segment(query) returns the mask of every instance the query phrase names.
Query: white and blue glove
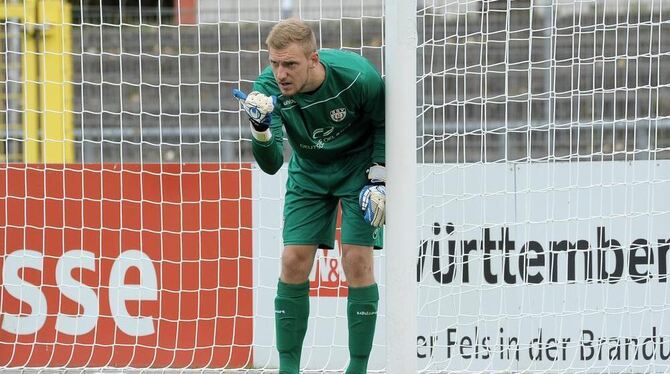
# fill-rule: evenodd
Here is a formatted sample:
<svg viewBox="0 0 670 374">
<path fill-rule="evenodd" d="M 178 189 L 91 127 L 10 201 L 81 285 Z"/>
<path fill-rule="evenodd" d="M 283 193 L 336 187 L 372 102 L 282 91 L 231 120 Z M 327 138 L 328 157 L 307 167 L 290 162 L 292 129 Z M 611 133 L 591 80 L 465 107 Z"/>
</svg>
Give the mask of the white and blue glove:
<svg viewBox="0 0 670 374">
<path fill-rule="evenodd" d="M 364 220 L 372 226 L 377 227 L 384 225 L 385 221 L 385 187 L 386 175 L 385 166 L 380 164 L 373 164 L 368 171 L 368 183 L 362 189 L 359 194 L 359 203 L 364 215 Z"/>
<path fill-rule="evenodd" d="M 247 94 L 237 89 L 233 89 L 233 96 L 238 99 L 243 109 L 249 118 L 252 129 L 252 135 L 258 140 L 264 142 L 269 141 L 272 136 L 269 128 L 272 118 L 272 112 L 276 104 L 276 96 L 268 96 L 256 91 Z"/>
</svg>

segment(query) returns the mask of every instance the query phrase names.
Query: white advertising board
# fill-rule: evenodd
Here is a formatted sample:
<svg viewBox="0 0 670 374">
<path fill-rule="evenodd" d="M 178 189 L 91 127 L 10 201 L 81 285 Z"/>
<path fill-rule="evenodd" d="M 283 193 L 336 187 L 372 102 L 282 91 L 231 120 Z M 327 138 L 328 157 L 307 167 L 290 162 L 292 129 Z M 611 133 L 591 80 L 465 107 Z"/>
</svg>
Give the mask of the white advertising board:
<svg viewBox="0 0 670 374">
<path fill-rule="evenodd" d="M 670 243 L 670 162 L 581 162 L 566 163 L 506 165 L 425 165 L 419 170 L 420 218 L 423 223 L 417 269 L 419 284 L 419 356 L 422 369 L 464 372 L 499 371 L 513 372 L 526 371 L 634 372 L 665 371 L 670 368 L 670 296 L 667 279 Z"/>
<path fill-rule="evenodd" d="M 670 297 L 668 286 L 670 254 L 670 163 L 665 161 L 641 162 L 595 162 L 532 164 L 449 164 L 421 165 L 418 172 L 420 243 L 408 249 L 417 253 L 418 304 L 417 356 L 420 370 L 459 372 L 537 372 L 666 371 L 670 369 Z M 285 175 L 284 168 L 279 176 L 268 176 L 255 169 L 254 182 L 255 361 L 259 367 L 276 365 L 272 308 L 278 275 L 281 246 L 281 214 Z M 303 352 L 303 366 L 311 369 L 340 370 L 348 360 L 346 337 L 346 297 L 316 296 L 311 298 L 312 317 Z M 383 252 L 377 254 L 377 273 L 382 300 L 370 371 L 384 368 L 384 285 Z M 326 277 L 315 269 L 319 266 L 337 270 L 329 273 L 343 275 L 335 262 L 319 257 L 311 278 Z"/>
</svg>

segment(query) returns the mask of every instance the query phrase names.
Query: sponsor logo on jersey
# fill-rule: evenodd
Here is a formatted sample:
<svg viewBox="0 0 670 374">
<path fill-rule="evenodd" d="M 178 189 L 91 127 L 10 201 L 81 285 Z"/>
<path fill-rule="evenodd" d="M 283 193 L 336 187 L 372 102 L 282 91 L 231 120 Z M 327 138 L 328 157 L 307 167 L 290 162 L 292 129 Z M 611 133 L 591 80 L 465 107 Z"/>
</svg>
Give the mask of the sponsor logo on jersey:
<svg viewBox="0 0 670 374">
<path fill-rule="evenodd" d="M 296 104 L 295 100 L 291 99 L 286 99 L 288 100 L 283 101 L 283 105 L 288 106 L 288 105 L 292 105 Z"/>
<path fill-rule="evenodd" d="M 318 128 L 313 131 L 312 138 L 315 139 L 322 139 L 327 137 L 331 135 L 335 129 L 335 127 L 329 126 L 331 127 Z"/>
<path fill-rule="evenodd" d="M 346 109 L 344 108 L 339 108 L 330 111 L 330 115 L 331 119 L 335 122 L 340 122 L 345 119 L 346 115 Z"/>
</svg>

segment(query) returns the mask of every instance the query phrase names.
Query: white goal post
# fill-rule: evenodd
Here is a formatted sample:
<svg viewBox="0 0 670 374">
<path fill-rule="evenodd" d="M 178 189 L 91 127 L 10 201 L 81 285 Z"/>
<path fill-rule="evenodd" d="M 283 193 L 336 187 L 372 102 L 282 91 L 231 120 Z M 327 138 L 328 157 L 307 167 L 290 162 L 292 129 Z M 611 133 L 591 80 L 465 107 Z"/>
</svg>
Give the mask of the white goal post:
<svg viewBox="0 0 670 374">
<path fill-rule="evenodd" d="M 416 102 L 416 59 L 417 37 L 416 30 L 415 1 L 390 1 L 385 4 L 386 61 L 386 153 L 388 176 L 388 198 L 385 240 L 386 270 L 386 371 L 391 374 L 397 374 L 415 372 L 417 365 L 416 353 L 417 315 L 415 269 L 409 265 L 415 261 L 415 254 L 409 249 L 416 248 L 417 231 L 412 229 L 417 223 L 416 177 L 417 173 L 416 138 L 416 110 L 412 104 Z"/>
<path fill-rule="evenodd" d="M 0 4 L 0 348 L 0 371 L 220 371 L 253 374 L 277 372 L 273 306 L 280 259 L 285 166 L 275 175 L 263 174 L 252 159 L 249 128 L 231 92 L 234 87 L 247 91 L 267 63 L 266 35 L 277 20 L 297 16 L 315 28 L 319 47 L 345 49 L 366 56 L 379 70 L 386 81 L 387 117 L 388 216 L 384 250 L 375 251 L 375 275 L 382 295 L 369 369 L 370 373 L 588 372 L 670 372 L 670 197 L 670 0 L 441 0 L 395 1 L 375 0 L 139 1 L 109 6 L 94 0 L 16 0 Z M 341 373 L 347 365 L 347 283 L 339 262 L 339 241 L 335 250 L 318 252 L 310 277 L 310 321 L 300 364 L 305 373 Z"/>
</svg>

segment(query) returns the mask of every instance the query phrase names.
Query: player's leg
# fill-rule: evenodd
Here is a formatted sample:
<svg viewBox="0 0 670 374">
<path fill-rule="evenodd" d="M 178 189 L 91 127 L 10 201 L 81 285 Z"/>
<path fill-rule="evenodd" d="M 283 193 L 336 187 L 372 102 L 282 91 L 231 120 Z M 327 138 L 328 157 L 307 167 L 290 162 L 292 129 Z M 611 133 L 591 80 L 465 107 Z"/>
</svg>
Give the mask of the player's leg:
<svg viewBox="0 0 670 374">
<path fill-rule="evenodd" d="M 364 222 L 358 206 L 357 199 L 342 199 L 343 224 L 342 229 L 343 252 L 342 257 L 343 269 L 349 283 L 347 312 L 348 318 L 350 362 L 346 372 L 348 374 L 366 373 L 369 359 L 372 348 L 376 322 L 379 296 L 378 286 L 375 281 L 374 270 L 373 246 L 375 242 L 375 228 Z"/>
<path fill-rule="evenodd" d="M 281 272 L 275 300 L 275 323 L 281 374 L 295 374 L 299 372 L 302 347 L 308 324 L 309 310 L 309 284 L 308 279 L 313 263 L 317 246 L 333 247 L 336 217 L 336 202 L 333 198 L 309 191 L 299 187 L 289 177 L 284 209 L 284 229 L 283 233 L 284 247 L 281 260 Z"/>
<path fill-rule="evenodd" d="M 277 342 L 277 349 L 279 353 L 281 374 L 294 374 L 299 372 L 301 352 L 304 339 L 307 329 L 309 313 L 309 285 L 308 278 L 316 250 L 316 245 L 287 245 L 284 249 L 281 260 L 281 273 L 277 288 L 277 294 L 275 300 L 275 323 Z"/>
</svg>

